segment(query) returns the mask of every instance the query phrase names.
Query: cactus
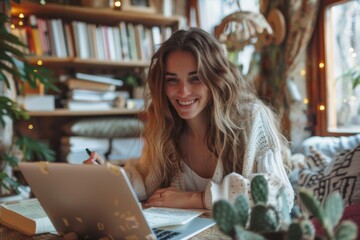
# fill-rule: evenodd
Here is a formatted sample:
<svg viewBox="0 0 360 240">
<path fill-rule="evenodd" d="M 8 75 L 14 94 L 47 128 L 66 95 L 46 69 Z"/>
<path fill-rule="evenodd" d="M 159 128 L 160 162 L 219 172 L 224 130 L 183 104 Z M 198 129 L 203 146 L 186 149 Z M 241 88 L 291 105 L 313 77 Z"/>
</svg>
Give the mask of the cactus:
<svg viewBox="0 0 360 240">
<path fill-rule="evenodd" d="M 278 214 L 272 206 L 266 206 L 262 204 L 258 204 L 253 207 L 251 212 L 249 229 L 253 231 L 260 232 L 272 232 L 277 230 L 279 226 L 279 216 Z"/>
<path fill-rule="evenodd" d="M 224 232 L 225 234 L 230 235 L 234 235 L 235 229 L 234 231 L 234 227 L 236 222 L 236 211 L 235 207 L 231 205 L 228 201 L 224 200 L 220 200 L 214 204 L 213 209 L 213 217 L 216 221 L 219 226 L 220 230 Z"/>
<path fill-rule="evenodd" d="M 266 180 L 262 175 L 258 175 L 253 178 L 251 182 L 251 193 L 253 200 L 255 204 L 262 203 L 266 204 L 268 200 L 268 185 Z"/>
<path fill-rule="evenodd" d="M 325 232 L 326 238 L 331 240 L 356 239 L 357 233 L 357 226 L 353 222 L 349 221 L 343 221 L 339 224 L 343 211 L 343 204 L 342 199 L 339 192 L 332 192 L 325 200 L 324 204 L 322 206 L 320 203 L 309 190 L 301 189 L 299 192 L 300 200 L 305 206 L 318 220 Z"/>
<path fill-rule="evenodd" d="M 268 185 L 266 180 L 263 176 L 259 175 L 254 177 L 251 183 L 251 192 L 254 205 L 251 209 L 247 195 L 239 195 L 233 204 L 226 200 L 221 200 L 215 203 L 213 207 L 213 216 L 221 231 L 235 239 L 248 240 L 246 239 L 262 240 L 269 236 L 280 233 L 285 239 L 294 240 L 306 240 L 315 238 L 315 230 L 311 221 L 301 214 L 297 207 L 294 206 L 292 218 L 290 215 L 286 200 L 286 196 L 283 188 L 279 190 L 276 196 L 280 209 L 268 204 Z M 342 199 L 339 192 L 331 193 L 322 206 L 309 190 L 301 189 L 299 195 L 301 203 L 318 219 L 326 234 L 326 239 L 331 240 L 345 240 L 356 239 L 357 231 L 357 227 L 352 221 L 344 221 L 339 224 L 343 211 Z"/>
<path fill-rule="evenodd" d="M 246 225 L 248 221 L 250 207 L 249 206 L 249 202 L 246 196 L 244 195 L 239 195 L 235 200 L 235 201 L 234 205 L 237 212 L 237 221 L 242 227 L 246 227 Z"/>
</svg>

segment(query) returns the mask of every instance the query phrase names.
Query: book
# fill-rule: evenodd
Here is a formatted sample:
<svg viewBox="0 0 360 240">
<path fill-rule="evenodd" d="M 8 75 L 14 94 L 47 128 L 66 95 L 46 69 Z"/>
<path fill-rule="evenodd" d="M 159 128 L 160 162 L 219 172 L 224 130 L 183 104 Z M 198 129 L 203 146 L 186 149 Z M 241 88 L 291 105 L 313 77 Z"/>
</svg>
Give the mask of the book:
<svg viewBox="0 0 360 240">
<path fill-rule="evenodd" d="M 69 78 L 66 82 L 67 85 L 69 89 L 82 89 L 86 90 L 103 91 L 115 91 L 116 86 L 111 84 L 95 82 L 90 82 L 85 80 L 73 78 Z"/>
<path fill-rule="evenodd" d="M 96 101 L 91 102 L 87 101 L 79 101 L 67 100 L 65 104 L 65 107 L 70 110 L 86 111 L 105 110 L 110 110 L 114 108 L 115 107 L 113 102 L 101 101 L 96 102 Z"/>
<path fill-rule="evenodd" d="M 0 220 L 1 224 L 20 232 L 28 236 L 49 232 L 56 233 L 55 228 L 48 217 L 46 213 L 36 198 L 30 198 L 32 199 L 27 199 L 16 201 L 7 202 L 0 204 Z"/>
<path fill-rule="evenodd" d="M 163 227 L 167 226 L 182 225 L 187 223 L 191 220 L 199 216 L 204 213 L 201 211 L 190 210 L 184 209 L 168 208 L 164 208 L 153 207 L 143 210 L 143 212 L 146 220 L 151 228 Z"/>
<path fill-rule="evenodd" d="M 70 91 L 69 90 L 68 95 L 69 99 L 73 100 L 82 101 L 115 101 L 116 99 L 120 97 L 124 99 L 125 100 L 129 98 L 129 92 L 125 91 L 94 91 L 79 89 L 74 89 Z"/>
<path fill-rule="evenodd" d="M 123 85 L 123 81 L 119 79 L 117 79 L 110 77 L 105 76 L 88 74 L 82 73 L 76 73 L 75 76 L 78 79 L 80 79 L 95 82 L 111 84 L 117 86 L 121 86 Z"/>
</svg>

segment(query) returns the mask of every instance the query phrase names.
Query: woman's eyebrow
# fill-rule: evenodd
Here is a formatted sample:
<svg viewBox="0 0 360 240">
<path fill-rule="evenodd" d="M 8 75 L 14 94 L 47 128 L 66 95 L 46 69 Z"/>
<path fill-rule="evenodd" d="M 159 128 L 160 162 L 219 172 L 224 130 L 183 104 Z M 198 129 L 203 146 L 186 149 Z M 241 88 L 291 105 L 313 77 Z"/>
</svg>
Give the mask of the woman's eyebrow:
<svg viewBox="0 0 360 240">
<path fill-rule="evenodd" d="M 188 76 L 192 75 L 196 75 L 197 73 L 197 71 L 191 71 L 193 72 L 189 72 L 188 75 Z"/>
<path fill-rule="evenodd" d="M 169 72 L 165 72 L 165 75 L 176 76 L 177 76 L 177 74 Z"/>
</svg>

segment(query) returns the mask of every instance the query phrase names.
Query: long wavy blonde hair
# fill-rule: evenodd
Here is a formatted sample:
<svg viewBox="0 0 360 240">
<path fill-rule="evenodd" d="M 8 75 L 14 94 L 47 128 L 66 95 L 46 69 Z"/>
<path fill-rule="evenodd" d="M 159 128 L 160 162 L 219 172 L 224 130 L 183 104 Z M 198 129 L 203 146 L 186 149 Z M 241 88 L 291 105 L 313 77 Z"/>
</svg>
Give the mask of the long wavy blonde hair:
<svg viewBox="0 0 360 240">
<path fill-rule="evenodd" d="M 144 132 L 145 144 L 142 159 L 147 164 L 143 171 L 156 171 L 157 175 L 162 177 L 162 187 L 169 186 L 172 179 L 175 167 L 179 167 L 182 155 L 180 149 L 180 136 L 184 128 L 185 122 L 177 113 L 170 103 L 165 92 L 165 83 L 164 79 L 167 57 L 173 51 L 186 51 L 191 52 L 197 61 L 197 70 L 199 78 L 208 88 L 210 92 L 210 99 L 206 109 L 208 124 L 206 139 L 208 148 L 218 158 L 222 159 L 225 174 L 235 171 L 241 173 L 242 169 L 245 143 L 244 130 L 241 123 L 246 120 L 249 106 L 255 102 L 262 104 L 259 100 L 251 83 L 243 78 L 237 68 L 229 62 L 222 46 L 215 38 L 203 30 L 196 28 L 192 28 L 188 30 L 180 30 L 176 32 L 166 41 L 161 45 L 152 58 L 146 83 L 150 93 L 146 96 L 145 103 L 146 120 Z M 287 146 L 286 139 L 278 132 L 283 146 Z M 270 115 L 273 119 L 274 125 L 278 122 L 269 108 Z"/>
</svg>

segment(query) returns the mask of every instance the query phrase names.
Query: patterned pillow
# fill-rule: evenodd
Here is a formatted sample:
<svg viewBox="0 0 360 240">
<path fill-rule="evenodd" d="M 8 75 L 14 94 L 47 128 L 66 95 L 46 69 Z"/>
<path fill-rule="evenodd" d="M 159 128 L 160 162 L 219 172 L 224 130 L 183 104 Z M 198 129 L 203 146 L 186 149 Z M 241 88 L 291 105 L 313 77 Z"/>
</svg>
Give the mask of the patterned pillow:
<svg viewBox="0 0 360 240">
<path fill-rule="evenodd" d="M 355 203 L 360 203 L 360 144 L 353 149 L 342 152 L 336 156 L 332 161 L 328 163 L 321 153 L 314 151 L 312 155 L 309 155 L 306 159 L 306 166 L 299 171 L 298 187 L 304 187 L 313 191 L 321 203 L 332 191 L 339 191 L 343 198 L 345 206 L 354 204 Z"/>
</svg>

